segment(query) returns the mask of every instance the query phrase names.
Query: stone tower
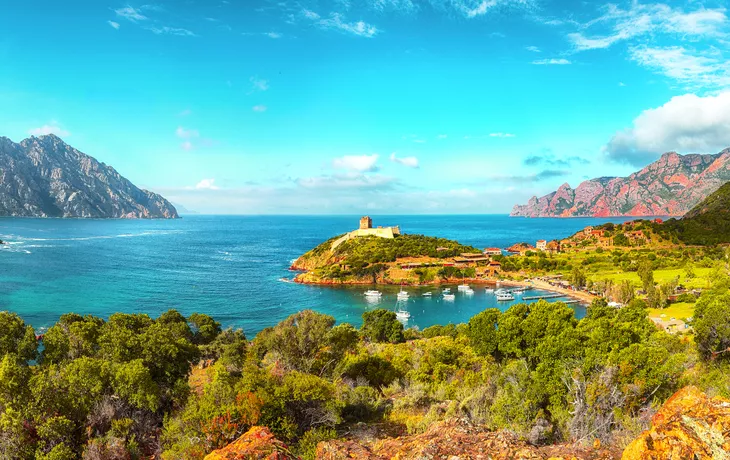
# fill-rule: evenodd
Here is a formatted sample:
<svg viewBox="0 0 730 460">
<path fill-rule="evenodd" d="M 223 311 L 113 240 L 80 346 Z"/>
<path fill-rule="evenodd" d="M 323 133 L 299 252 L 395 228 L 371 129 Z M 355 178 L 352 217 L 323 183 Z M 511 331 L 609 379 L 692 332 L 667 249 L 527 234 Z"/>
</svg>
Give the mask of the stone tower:
<svg viewBox="0 0 730 460">
<path fill-rule="evenodd" d="M 365 216 L 360 219 L 360 224 L 359 228 L 362 229 L 371 229 L 372 227 L 372 220 L 369 216 Z"/>
</svg>

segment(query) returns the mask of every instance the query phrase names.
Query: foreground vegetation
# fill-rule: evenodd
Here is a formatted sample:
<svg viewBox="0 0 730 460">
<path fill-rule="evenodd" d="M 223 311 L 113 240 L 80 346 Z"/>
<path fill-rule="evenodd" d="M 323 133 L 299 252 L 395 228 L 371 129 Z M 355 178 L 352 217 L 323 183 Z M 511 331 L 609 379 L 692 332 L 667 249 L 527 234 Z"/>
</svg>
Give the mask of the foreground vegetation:
<svg viewBox="0 0 730 460">
<path fill-rule="evenodd" d="M 645 427 L 652 410 L 682 385 L 693 383 L 713 394 L 730 395 L 730 298 L 728 277 L 718 278 L 696 303 L 693 341 L 659 332 L 647 318 L 646 302 L 635 300 L 619 310 L 599 299 L 591 305 L 586 318 L 575 320 L 573 310 L 561 303 L 517 304 L 504 313 L 487 309 L 465 324 L 430 327 L 422 331 L 404 329 L 389 310 L 366 311 L 360 330 L 313 311 L 303 311 L 247 341 L 241 331 L 225 330 L 209 316 L 196 314 L 186 318 L 172 310 L 153 320 L 145 315 L 114 314 L 107 320 L 68 314 L 46 332 L 41 348 L 32 329 L 13 313 L 0 312 L 0 458 L 75 459 L 141 458 L 155 454 L 167 459 L 194 459 L 231 442 L 255 424 L 267 426 L 304 458 L 313 458 L 317 442 L 350 434 L 365 422 L 380 434 L 419 433 L 436 420 L 460 417 L 493 429 L 510 429 L 536 445 L 564 441 L 624 443 Z"/>
</svg>

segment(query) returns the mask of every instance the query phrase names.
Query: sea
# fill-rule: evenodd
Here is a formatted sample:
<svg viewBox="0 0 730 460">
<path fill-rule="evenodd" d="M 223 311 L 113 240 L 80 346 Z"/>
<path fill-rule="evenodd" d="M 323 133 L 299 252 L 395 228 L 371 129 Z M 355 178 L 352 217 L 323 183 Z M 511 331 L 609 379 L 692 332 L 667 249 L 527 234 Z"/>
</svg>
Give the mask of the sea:
<svg viewBox="0 0 730 460">
<path fill-rule="evenodd" d="M 15 312 L 41 332 L 69 312 L 106 318 L 115 312 L 144 313 L 154 317 L 169 309 L 175 309 L 186 315 L 196 312 L 212 315 L 226 327 L 242 328 L 249 337 L 299 311 L 309 308 L 332 316 L 338 321 L 360 326 L 363 312 L 375 308 L 404 309 L 412 314 L 405 326 L 423 328 L 431 325 L 464 322 L 486 308 L 508 309 L 511 304 L 522 301 L 519 295 L 514 302 L 499 302 L 481 286 L 474 285 L 474 295 L 458 293 L 456 286 L 450 286 L 457 298 L 445 302 L 440 291 L 445 287 L 407 288 L 409 301 L 396 303 L 397 287 L 378 287 L 384 294 L 378 302 L 368 301 L 363 293 L 371 286 L 327 287 L 300 285 L 290 281 L 296 275 L 288 268 L 298 256 L 331 237 L 357 228 L 360 216 L 222 216 L 190 215 L 174 220 L 58 219 L 0 218 L 0 239 L 9 244 L 0 246 L 0 309 Z M 506 247 L 515 243 L 564 238 L 587 226 L 608 222 L 623 222 L 623 218 L 596 218 L 542 219 L 512 218 L 505 215 L 385 215 L 372 217 L 375 225 L 400 226 L 402 232 L 448 238 L 477 247 Z M 585 315 L 585 305 L 573 305 L 577 318 Z M 546 294 L 532 289 L 525 296 Z M 431 297 L 422 296 L 426 292 L 433 292 Z"/>
</svg>

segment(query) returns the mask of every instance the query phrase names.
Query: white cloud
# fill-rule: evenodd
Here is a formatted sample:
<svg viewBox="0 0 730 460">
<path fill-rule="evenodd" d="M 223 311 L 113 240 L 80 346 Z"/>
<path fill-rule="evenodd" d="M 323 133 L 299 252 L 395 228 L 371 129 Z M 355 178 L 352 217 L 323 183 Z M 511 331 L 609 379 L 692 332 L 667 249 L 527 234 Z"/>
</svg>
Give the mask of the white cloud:
<svg viewBox="0 0 730 460">
<path fill-rule="evenodd" d="M 417 157 L 413 156 L 403 157 L 399 158 L 394 151 L 390 156 L 390 161 L 409 167 L 414 169 L 419 167 L 419 162 Z"/>
<path fill-rule="evenodd" d="M 332 163 L 335 169 L 342 169 L 350 171 L 363 172 L 373 172 L 378 170 L 377 161 L 380 155 L 374 154 L 370 155 L 348 155 L 334 159 Z"/>
<path fill-rule="evenodd" d="M 268 81 L 264 79 L 259 79 L 257 76 L 253 76 L 249 78 L 252 86 L 252 91 L 265 91 L 269 89 L 269 83 Z"/>
<path fill-rule="evenodd" d="M 264 112 L 267 110 L 267 106 L 263 105 L 255 105 L 257 106 L 253 106 L 252 109 L 255 112 Z"/>
<path fill-rule="evenodd" d="M 437 137 L 437 139 L 445 139 L 449 136 L 445 134 L 439 134 Z"/>
<path fill-rule="evenodd" d="M 490 132 L 489 137 L 506 138 L 512 138 L 516 137 L 516 135 L 512 133 L 498 132 L 494 132 L 496 133 L 491 133 Z"/>
<path fill-rule="evenodd" d="M 117 30 L 121 29 L 120 28 L 120 24 L 114 21 L 107 21 L 108 24 L 113 28 Z"/>
<path fill-rule="evenodd" d="M 624 87 L 627 85 L 623 82 L 619 82 L 618 85 L 620 87 Z"/>
<path fill-rule="evenodd" d="M 314 11 L 308 10 L 305 9 L 302 13 L 305 18 L 312 20 L 316 20 L 320 19 L 320 15 Z"/>
<path fill-rule="evenodd" d="M 418 7 L 414 1 L 410 0 L 371 0 L 371 7 L 378 12 L 382 12 L 388 10 L 406 14 L 412 13 L 418 10 Z M 348 7 L 349 9 L 349 2 Z"/>
<path fill-rule="evenodd" d="M 344 174 L 326 175 L 297 179 L 296 184 L 300 187 L 308 189 L 341 190 L 356 190 L 360 189 L 375 190 L 386 190 L 391 188 L 396 182 L 396 179 L 378 174 L 372 175 L 366 175 L 354 172 Z"/>
<path fill-rule="evenodd" d="M 195 189 L 200 190 L 219 190 L 219 187 L 215 185 L 215 179 L 210 178 L 212 179 L 202 179 L 197 185 L 196 183 Z"/>
<path fill-rule="evenodd" d="M 192 150 L 194 149 L 194 145 L 191 141 L 187 140 L 188 141 L 183 141 L 180 145 L 183 150 L 188 151 Z"/>
<path fill-rule="evenodd" d="M 541 52 L 541 49 L 539 47 L 535 46 L 527 46 L 525 49 L 532 52 L 539 53 Z"/>
<path fill-rule="evenodd" d="M 187 129 L 181 126 L 177 126 L 179 127 L 176 130 L 176 134 L 179 138 L 186 139 L 196 138 L 199 137 L 199 133 L 197 130 L 191 129 Z"/>
<path fill-rule="evenodd" d="M 483 16 L 495 9 L 517 8 L 530 9 L 535 6 L 534 0 L 451 0 L 447 1 L 441 0 L 431 0 L 432 4 L 437 7 L 451 7 L 468 18 L 474 18 Z"/>
<path fill-rule="evenodd" d="M 278 39 L 282 37 L 282 35 L 281 33 L 273 32 L 269 32 L 264 34 L 267 36 L 273 39 Z"/>
<path fill-rule="evenodd" d="M 646 110 L 635 119 L 632 127 L 616 133 L 604 149 L 604 153 L 612 160 L 642 166 L 653 160 L 661 154 L 668 151 L 676 151 L 684 153 L 714 153 L 730 145 L 730 91 L 713 96 L 700 97 L 692 94 L 673 97 L 670 101 L 657 108 Z"/>
<path fill-rule="evenodd" d="M 688 86 L 703 87 L 724 87 L 730 85 L 730 64 L 716 49 L 702 53 L 695 50 L 689 50 L 681 46 L 667 47 L 655 47 L 639 46 L 630 48 L 630 58 L 640 64 Z"/>
<path fill-rule="evenodd" d="M 148 20 L 148 18 L 142 14 L 140 9 L 136 9 L 130 6 L 125 7 L 114 10 L 117 16 L 128 20 L 133 22 L 142 21 Z"/>
<path fill-rule="evenodd" d="M 572 63 L 570 60 L 563 58 L 552 58 L 550 59 L 546 59 L 536 60 L 532 62 L 532 64 L 537 65 L 568 65 Z"/>
<path fill-rule="evenodd" d="M 39 136 L 48 135 L 52 134 L 61 137 L 71 136 L 70 132 L 60 127 L 57 122 L 53 121 L 49 124 L 47 124 L 37 128 L 29 129 L 28 133 L 33 136 Z"/>
<path fill-rule="evenodd" d="M 362 37 L 371 38 L 378 34 L 381 31 L 375 26 L 362 21 L 352 22 L 346 22 L 341 14 L 337 13 L 332 13 L 328 19 L 319 19 L 316 23 L 318 26 L 324 29 L 332 29 Z"/>
<path fill-rule="evenodd" d="M 648 34 L 671 34 L 693 38 L 718 36 L 722 34 L 721 29 L 727 25 L 728 19 L 724 9 L 706 9 L 700 6 L 697 10 L 689 12 L 663 4 L 641 4 L 633 1 L 628 9 L 624 9 L 614 4 L 609 4 L 604 7 L 604 14 L 581 26 L 581 31 L 569 34 L 568 38 L 573 44 L 576 51 L 607 48 L 618 42 Z M 600 29 L 603 33 L 588 35 L 586 31 Z"/>
<path fill-rule="evenodd" d="M 185 36 L 192 37 L 197 35 L 191 31 L 187 29 L 164 26 L 158 27 L 150 27 L 147 29 L 158 35 L 168 35 Z"/>
</svg>

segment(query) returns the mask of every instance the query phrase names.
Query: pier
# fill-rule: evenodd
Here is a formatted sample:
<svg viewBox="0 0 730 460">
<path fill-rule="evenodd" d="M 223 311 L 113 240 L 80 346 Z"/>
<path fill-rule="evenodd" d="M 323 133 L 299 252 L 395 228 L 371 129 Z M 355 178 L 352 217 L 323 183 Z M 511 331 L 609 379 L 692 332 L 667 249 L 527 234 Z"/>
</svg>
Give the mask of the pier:
<svg viewBox="0 0 730 460">
<path fill-rule="evenodd" d="M 548 295 L 544 295 L 530 296 L 522 297 L 522 300 L 533 300 L 550 299 L 563 297 L 567 297 L 569 295 L 565 294 L 546 294 Z"/>
</svg>

